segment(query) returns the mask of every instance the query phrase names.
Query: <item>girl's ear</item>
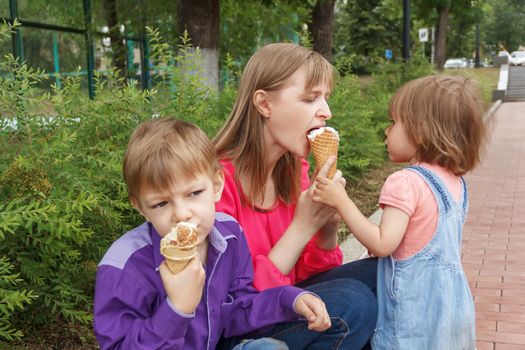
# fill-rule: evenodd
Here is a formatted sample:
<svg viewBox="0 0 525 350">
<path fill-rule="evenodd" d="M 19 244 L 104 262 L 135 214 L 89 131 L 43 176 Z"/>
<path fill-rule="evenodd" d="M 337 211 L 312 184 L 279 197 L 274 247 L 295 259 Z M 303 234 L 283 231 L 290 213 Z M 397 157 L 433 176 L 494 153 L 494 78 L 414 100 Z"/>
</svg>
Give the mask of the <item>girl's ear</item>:
<svg viewBox="0 0 525 350">
<path fill-rule="evenodd" d="M 213 183 L 214 193 L 214 199 L 216 203 L 220 201 L 224 187 L 224 175 L 222 169 L 218 171 L 217 172 Z"/>
<path fill-rule="evenodd" d="M 269 99 L 269 95 L 266 91 L 262 90 L 257 90 L 254 94 L 253 98 L 253 102 L 255 106 L 259 112 L 263 117 L 268 118 L 271 116 L 271 109 Z"/>
</svg>

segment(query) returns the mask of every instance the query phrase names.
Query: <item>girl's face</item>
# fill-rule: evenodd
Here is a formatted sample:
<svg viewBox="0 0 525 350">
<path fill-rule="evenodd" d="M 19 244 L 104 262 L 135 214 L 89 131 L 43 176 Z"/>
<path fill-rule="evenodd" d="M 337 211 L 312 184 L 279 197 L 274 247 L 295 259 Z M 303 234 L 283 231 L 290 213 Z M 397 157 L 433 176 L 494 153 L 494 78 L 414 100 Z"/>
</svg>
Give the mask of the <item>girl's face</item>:
<svg viewBox="0 0 525 350">
<path fill-rule="evenodd" d="M 207 175 L 202 174 L 193 179 L 185 179 L 181 177 L 175 184 L 160 192 L 149 190 L 144 190 L 140 197 L 132 200 L 134 206 L 154 227 L 161 237 L 163 237 L 170 232 L 173 226 L 182 221 L 189 222 L 197 226 L 199 237 L 198 244 L 201 244 L 207 237 L 213 226 L 215 218 L 215 204 L 220 198 L 223 186 L 223 180 L 222 173 L 218 173 L 214 179 Z"/>
<path fill-rule="evenodd" d="M 269 114 L 266 119 L 265 130 L 265 141 L 271 154 L 278 158 L 288 151 L 298 156 L 306 158 L 310 152 L 310 147 L 306 135 L 311 129 L 325 126 L 327 120 L 332 117 L 327 101 L 331 92 L 330 87 L 326 85 L 315 86 L 311 91 L 305 91 L 306 81 L 306 73 L 304 68 L 300 68 L 290 77 L 281 90 L 274 92 L 268 93 L 268 106 Z"/>
<path fill-rule="evenodd" d="M 412 163 L 416 161 L 416 147 L 409 140 L 404 124 L 398 119 L 400 118 L 392 117 L 390 126 L 385 129 L 385 133 L 386 139 L 385 144 L 386 144 L 390 160 L 396 163 L 401 163 L 408 162 Z"/>
</svg>

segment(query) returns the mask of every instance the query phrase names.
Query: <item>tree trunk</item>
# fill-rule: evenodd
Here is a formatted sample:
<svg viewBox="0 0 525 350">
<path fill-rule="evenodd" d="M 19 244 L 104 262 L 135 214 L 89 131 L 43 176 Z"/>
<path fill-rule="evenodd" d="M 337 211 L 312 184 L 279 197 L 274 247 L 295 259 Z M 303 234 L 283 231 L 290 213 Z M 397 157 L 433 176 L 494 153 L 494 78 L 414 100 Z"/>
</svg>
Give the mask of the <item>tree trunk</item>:
<svg viewBox="0 0 525 350">
<path fill-rule="evenodd" d="M 125 79 L 127 75 L 127 67 L 126 63 L 127 59 L 127 52 L 120 29 L 120 26 L 118 20 L 118 15 L 116 3 L 116 0 L 103 0 L 103 5 L 105 9 L 106 22 L 109 29 L 109 35 L 111 43 L 113 65 L 118 71 L 120 77 Z"/>
<path fill-rule="evenodd" d="M 213 89 L 218 90 L 219 86 L 219 18 L 220 14 L 219 9 L 219 0 L 179 0 L 178 7 L 179 20 L 178 21 L 178 32 L 180 36 L 187 30 L 194 48 L 200 48 L 204 71 L 202 77 L 205 84 Z"/>
<path fill-rule="evenodd" d="M 335 18 L 334 13 L 335 0 L 317 0 L 312 13 L 312 21 L 310 25 L 313 40 L 314 50 L 322 54 L 328 61 L 332 62 L 332 48 L 333 42 L 334 22 Z"/>
<path fill-rule="evenodd" d="M 447 28 L 449 12 L 450 6 L 446 6 L 442 7 L 438 7 L 437 9 L 439 17 L 438 18 L 438 23 L 436 33 L 435 60 L 435 63 L 438 69 L 442 70 L 446 59 L 447 49 Z"/>
</svg>

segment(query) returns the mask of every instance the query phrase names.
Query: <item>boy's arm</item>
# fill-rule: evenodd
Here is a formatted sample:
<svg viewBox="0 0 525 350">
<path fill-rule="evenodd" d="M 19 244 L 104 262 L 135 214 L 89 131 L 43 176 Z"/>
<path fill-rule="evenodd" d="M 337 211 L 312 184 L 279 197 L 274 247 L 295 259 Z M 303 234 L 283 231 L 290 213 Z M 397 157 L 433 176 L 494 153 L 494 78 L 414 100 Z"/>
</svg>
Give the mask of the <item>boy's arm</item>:
<svg viewBox="0 0 525 350">
<path fill-rule="evenodd" d="M 232 270 L 234 274 L 229 291 L 232 300 L 230 304 L 223 305 L 223 315 L 225 322 L 223 323 L 225 327 L 224 336 L 228 337 L 245 334 L 275 323 L 300 319 L 294 308 L 294 306 L 298 298 L 305 293 L 303 290 L 292 286 L 272 288 L 259 292 L 252 286 L 253 278 L 253 268 L 251 258 L 244 234 L 241 232 L 238 236 L 238 240 L 235 245 L 235 250 L 229 253 L 236 255 L 235 265 Z M 233 248 L 230 244 L 228 249 Z"/>
<path fill-rule="evenodd" d="M 96 337 L 101 349 L 136 349 L 141 348 L 154 349 L 163 348 L 169 339 L 171 345 L 175 341 L 174 349 L 183 349 L 184 345 L 186 332 L 194 315 L 179 313 L 169 303 L 167 297 L 156 310 L 151 310 L 156 294 L 153 290 L 148 290 L 132 277 L 125 274 L 122 270 L 112 266 L 99 266 L 97 273 L 94 304 L 94 328 Z"/>
</svg>

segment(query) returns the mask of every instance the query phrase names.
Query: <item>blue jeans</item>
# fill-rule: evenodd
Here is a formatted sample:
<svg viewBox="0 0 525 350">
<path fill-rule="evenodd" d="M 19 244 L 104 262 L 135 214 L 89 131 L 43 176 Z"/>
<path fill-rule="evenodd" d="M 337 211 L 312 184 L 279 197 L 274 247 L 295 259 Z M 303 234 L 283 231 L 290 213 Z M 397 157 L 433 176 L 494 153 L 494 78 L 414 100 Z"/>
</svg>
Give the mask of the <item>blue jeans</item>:
<svg viewBox="0 0 525 350">
<path fill-rule="evenodd" d="M 269 338 L 261 338 L 257 339 L 250 339 L 242 342 L 234 347 L 232 350 L 289 350 L 288 346 L 283 342 L 275 339 Z"/>
<path fill-rule="evenodd" d="M 332 327 L 322 333 L 309 330 L 307 321 L 297 321 L 278 324 L 269 329 L 246 336 L 228 340 L 230 345 L 218 349 L 231 349 L 233 344 L 238 343 L 241 339 L 250 338 L 269 337 L 284 341 L 291 350 L 300 350 L 304 349 L 319 350 L 341 349 L 358 350 L 368 346 L 368 342 L 375 328 L 377 319 L 377 303 L 375 295 L 377 268 L 377 259 L 365 259 L 352 262 L 314 276 L 296 285 L 316 294 L 323 300 L 330 315 Z"/>
<path fill-rule="evenodd" d="M 337 267 L 313 276 L 295 285 L 300 288 L 305 288 L 314 284 L 336 279 L 345 278 L 355 279 L 362 282 L 367 285 L 374 294 L 376 293 L 377 277 L 377 258 L 364 258 L 366 259 L 357 260 Z"/>
</svg>

